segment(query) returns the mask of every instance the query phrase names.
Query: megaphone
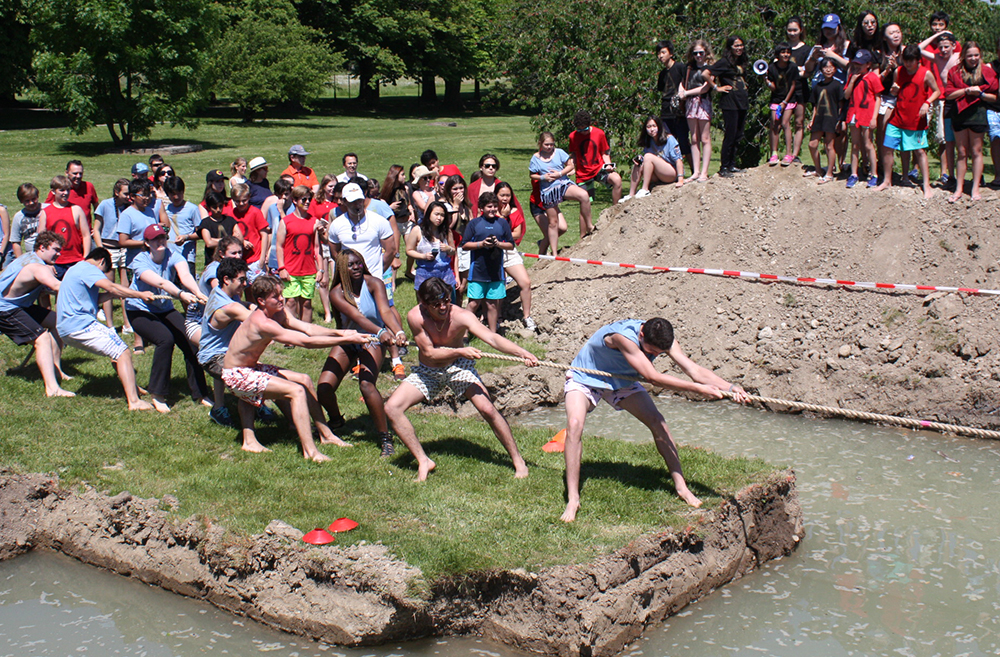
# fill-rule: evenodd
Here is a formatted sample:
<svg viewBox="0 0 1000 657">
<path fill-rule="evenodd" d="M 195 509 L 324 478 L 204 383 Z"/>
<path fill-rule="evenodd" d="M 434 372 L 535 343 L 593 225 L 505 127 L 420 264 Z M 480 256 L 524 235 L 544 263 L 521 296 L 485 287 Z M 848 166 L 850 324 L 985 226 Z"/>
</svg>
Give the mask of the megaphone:
<svg viewBox="0 0 1000 657">
<path fill-rule="evenodd" d="M 753 71 L 758 75 L 765 75 L 768 70 L 768 63 L 762 59 L 758 59 L 753 64 Z"/>
</svg>

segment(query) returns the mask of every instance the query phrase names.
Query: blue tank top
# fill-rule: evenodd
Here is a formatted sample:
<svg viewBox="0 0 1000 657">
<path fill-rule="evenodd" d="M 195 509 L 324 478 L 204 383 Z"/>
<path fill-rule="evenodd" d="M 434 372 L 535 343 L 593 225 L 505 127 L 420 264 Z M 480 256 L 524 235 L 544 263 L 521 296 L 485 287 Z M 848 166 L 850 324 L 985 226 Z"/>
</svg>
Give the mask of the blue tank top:
<svg viewBox="0 0 1000 657">
<path fill-rule="evenodd" d="M 639 346 L 639 332 L 643 324 L 641 320 L 628 319 L 607 325 L 598 330 L 584 345 L 570 365 L 629 376 L 639 376 L 636 371 L 619 350 L 606 347 L 604 339 L 611 334 L 620 334 Z M 600 389 L 617 390 L 631 386 L 635 382 L 607 376 L 599 376 L 571 370 L 573 380 L 584 385 Z M 653 358 L 643 352 L 652 363 Z"/>
<path fill-rule="evenodd" d="M 34 303 L 43 291 L 48 288 L 40 284 L 30 291 L 17 297 L 5 298 L 6 294 L 24 267 L 31 264 L 44 262 L 33 252 L 24 254 L 8 265 L 0 274 L 0 312 L 9 312 L 21 308 L 26 308 Z"/>
<path fill-rule="evenodd" d="M 282 201 L 278 201 L 269 207 L 266 219 L 271 230 L 272 239 L 268 256 L 268 267 L 272 270 L 278 270 L 277 251 L 277 244 L 274 238 L 277 234 L 277 230 L 281 217 L 281 209 Z"/>
<path fill-rule="evenodd" d="M 201 323 L 201 335 L 197 357 L 199 364 L 204 365 L 213 357 L 226 351 L 234 333 L 242 322 L 234 321 L 230 322 L 227 326 L 221 329 L 217 329 L 212 326 L 210 319 L 216 311 L 234 302 L 221 288 L 217 287 L 209 295 Z"/>
<path fill-rule="evenodd" d="M 384 323 L 380 315 L 374 298 L 366 282 L 363 282 L 360 295 L 356 299 L 359 310 L 364 317 L 375 324 L 380 327 L 384 327 Z M 356 323 L 351 321 L 341 312 L 342 321 L 345 325 L 345 328 L 363 331 Z M 345 294 L 351 294 L 351 290 L 344 290 Z"/>
</svg>

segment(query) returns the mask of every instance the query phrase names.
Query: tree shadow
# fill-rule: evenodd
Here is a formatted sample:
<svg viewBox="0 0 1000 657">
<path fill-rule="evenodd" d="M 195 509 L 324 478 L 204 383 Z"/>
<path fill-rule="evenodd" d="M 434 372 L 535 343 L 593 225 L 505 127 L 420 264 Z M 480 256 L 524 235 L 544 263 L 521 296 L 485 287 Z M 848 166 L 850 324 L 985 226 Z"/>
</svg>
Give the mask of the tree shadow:
<svg viewBox="0 0 1000 657">
<path fill-rule="evenodd" d="M 510 457 L 504 452 L 489 448 L 472 441 L 453 436 L 426 441 L 422 443 L 427 455 L 433 459 L 435 454 L 444 454 L 463 459 L 475 460 L 482 463 L 495 465 L 505 469 L 512 469 L 512 463 Z M 395 457 L 396 465 L 416 468 L 416 461 L 407 450 L 405 453 Z M 536 464 L 525 458 L 529 467 Z"/>
<path fill-rule="evenodd" d="M 72 141 L 61 143 L 56 147 L 59 152 L 68 155 L 74 155 L 84 158 L 95 157 L 108 154 L 123 154 L 123 150 L 112 143 L 110 139 L 99 141 Z M 134 142 L 127 150 L 152 149 L 167 146 L 200 145 L 203 151 L 210 151 L 233 148 L 233 146 L 194 138 L 190 139 L 170 138 L 159 140 Z"/>
</svg>

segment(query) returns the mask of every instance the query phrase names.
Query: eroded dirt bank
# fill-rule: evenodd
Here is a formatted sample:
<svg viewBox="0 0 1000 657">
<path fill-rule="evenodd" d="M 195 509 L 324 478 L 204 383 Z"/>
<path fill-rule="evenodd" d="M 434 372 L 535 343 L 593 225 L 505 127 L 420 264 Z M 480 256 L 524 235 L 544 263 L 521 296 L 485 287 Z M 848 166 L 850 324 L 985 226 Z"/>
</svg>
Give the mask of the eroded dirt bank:
<svg viewBox="0 0 1000 657">
<path fill-rule="evenodd" d="M 397 559 L 382 545 L 313 548 L 301 542 L 301 531 L 275 520 L 262 535 L 242 539 L 194 517 L 180 521 L 169 516 L 170 500 L 140 499 L 124 493 L 111 497 L 89 490 L 73 493 L 46 476 L 0 473 L 0 559 L 12 558 L 34 548 L 56 550 L 91 564 L 194 598 L 290 632 L 341 645 L 368 645 L 429 635 L 476 634 L 523 649 L 558 655 L 611 655 L 621 650 L 650 624 L 659 621 L 721 585 L 752 570 L 768 560 L 790 553 L 804 534 L 793 472 L 785 471 L 745 489 L 715 511 L 702 514 L 684 530 L 644 536 L 614 553 L 582 565 L 553 567 L 538 572 L 494 571 L 441 582 L 425 582 L 419 570 Z"/>
<path fill-rule="evenodd" d="M 760 282 L 700 275 L 663 273 L 544 261 L 530 270 L 533 283 L 533 313 L 551 360 L 568 363 L 595 329 L 616 319 L 662 316 L 672 321 L 680 344 L 695 361 L 763 396 L 995 429 L 1000 428 L 1000 336 L 996 328 L 1000 298 L 960 293 L 877 291 Z M 714 178 L 707 183 L 655 189 L 651 196 L 608 209 L 601 215 L 598 232 L 562 254 L 578 258 L 652 265 L 737 270 L 793 276 L 990 289 L 1000 288 L 1000 202 L 992 191 L 980 203 L 947 204 L 944 193 L 927 202 L 911 189 L 897 188 L 881 193 L 860 186 L 848 191 L 841 182 L 822 186 L 802 178 L 798 168 L 762 167 L 731 179 Z M 563 378 L 557 373 L 511 368 L 486 380 L 509 410 L 524 410 L 538 403 L 559 402 Z M 667 369 L 667 358 L 656 364 Z"/>
</svg>

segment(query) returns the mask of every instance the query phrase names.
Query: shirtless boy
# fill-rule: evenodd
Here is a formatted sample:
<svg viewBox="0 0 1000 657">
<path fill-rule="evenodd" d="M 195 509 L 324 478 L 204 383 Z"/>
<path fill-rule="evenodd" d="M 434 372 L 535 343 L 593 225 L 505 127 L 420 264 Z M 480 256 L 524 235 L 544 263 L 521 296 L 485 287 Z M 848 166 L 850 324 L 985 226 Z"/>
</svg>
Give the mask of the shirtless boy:
<svg viewBox="0 0 1000 657">
<path fill-rule="evenodd" d="M 676 446 L 665 421 L 646 390 L 637 382 L 629 379 L 639 377 L 667 389 L 694 392 L 716 400 L 723 397 L 721 390 L 732 392 L 736 401 L 743 403 L 750 401 L 741 387 L 729 383 L 706 368 L 696 364 L 684 353 L 675 339 L 672 325 L 665 319 L 655 318 L 644 322 L 632 319 L 616 322 L 602 327 L 590 338 L 572 362 L 573 366 L 617 374 L 627 378 L 594 375 L 577 370 L 569 370 L 564 388 L 567 423 L 565 448 L 567 504 L 560 520 L 573 523 L 580 506 L 579 487 L 582 452 L 581 438 L 587 414 L 603 399 L 616 410 L 626 410 L 650 429 L 657 449 L 665 461 L 679 496 L 692 507 L 700 507 L 701 501 L 687 488 Z M 652 364 L 655 358 L 665 352 L 691 380 L 685 380 L 657 371 Z"/>
<path fill-rule="evenodd" d="M 314 383 L 308 375 L 260 363 L 260 356 L 273 341 L 308 348 L 328 349 L 336 345 L 367 343 L 371 337 L 356 332 L 327 329 L 299 321 L 285 313 L 281 281 L 274 276 L 261 276 L 249 287 L 248 298 L 259 307 L 250 313 L 233 335 L 223 361 L 222 379 L 237 397 L 259 408 L 264 399 L 275 399 L 285 415 L 291 419 L 299 438 L 305 458 L 318 462 L 331 460 L 320 452 L 313 441 L 309 421 L 311 417 L 319 432 L 321 443 L 350 446 L 332 433 L 327 425 L 317 399 Z"/>
<path fill-rule="evenodd" d="M 0 275 L 0 332 L 6 335 L 17 345 L 32 343 L 36 351 L 36 362 L 43 380 L 47 397 L 71 397 L 75 394 L 60 387 L 58 378 L 69 379 L 60 369 L 61 344 L 54 336 L 56 325 L 56 313 L 35 303 L 41 293 L 49 289 L 57 292 L 61 283 L 56 279 L 53 264 L 59 255 L 64 241 L 62 237 L 51 231 L 45 231 L 36 236 L 33 253 L 23 255 L 7 266 Z"/>
<path fill-rule="evenodd" d="M 518 450 L 509 426 L 494 406 L 472 362 L 482 357 L 482 352 L 476 348 L 463 346 L 463 339 L 469 332 L 502 352 L 524 359 L 526 365 L 535 366 L 539 363 L 534 355 L 485 327 L 473 313 L 451 303 L 452 289 L 441 278 L 433 277 L 423 282 L 418 292 L 419 304 L 408 312 L 407 320 L 418 348 L 420 363 L 387 400 L 385 410 L 397 434 L 419 463 L 417 481 L 424 481 L 436 465 L 426 455 L 404 411 L 425 399 L 430 400 L 446 385 L 458 396 L 465 395 L 489 424 L 512 459 L 516 478 L 528 477 L 528 469 Z"/>
</svg>

